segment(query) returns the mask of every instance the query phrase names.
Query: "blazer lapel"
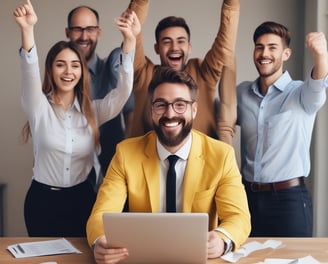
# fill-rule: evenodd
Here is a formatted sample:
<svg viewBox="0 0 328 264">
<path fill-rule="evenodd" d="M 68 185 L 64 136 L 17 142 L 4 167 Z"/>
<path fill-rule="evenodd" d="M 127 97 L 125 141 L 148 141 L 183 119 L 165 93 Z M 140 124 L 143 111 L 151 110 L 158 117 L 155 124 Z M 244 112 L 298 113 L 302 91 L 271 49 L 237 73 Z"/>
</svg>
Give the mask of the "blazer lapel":
<svg viewBox="0 0 328 264">
<path fill-rule="evenodd" d="M 204 158 L 202 150 L 202 144 L 200 136 L 196 133 L 192 132 L 192 143 L 190 151 L 188 158 L 186 170 L 184 177 L 183 192 L 183 212 L 191 212 L 192 204 L 193 199 L 194 201 L 194 196 L 197 188 L 201 179 L 205 162 L 204 163 Z"/>
<path fill-rule="evenodd" d="M 149 193 L 152 212 L 159 212 L 160 208 L 160 171 L 159 160 L 156 145 L 156 135 L 154 132 L 150 132 L 149 137 L 147 137 L 148 141 L 146 142 L 145 153 L 145 158 L 142 165 L 144 172 L 145 180 L 148 186 Z"/>
</svg>

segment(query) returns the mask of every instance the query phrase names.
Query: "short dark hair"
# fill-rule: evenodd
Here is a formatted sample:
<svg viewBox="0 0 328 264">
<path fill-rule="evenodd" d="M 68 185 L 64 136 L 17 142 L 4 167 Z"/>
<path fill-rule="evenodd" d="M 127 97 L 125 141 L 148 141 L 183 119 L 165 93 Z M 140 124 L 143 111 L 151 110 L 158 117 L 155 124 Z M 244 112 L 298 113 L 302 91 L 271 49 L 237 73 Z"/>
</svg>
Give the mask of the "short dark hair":
<svg viewBox="0 0 328 264">
<path fill-rule="evenodd" d="M 265 34 L 274 34 L 280 36 L 283 40 L 283 41 L 287 48 L 288 47 L 289 47 L 291 40 L 290 32 L 289 32 L 288 28 L 281 24 L 275 22 L 269 21 L 267 21 L 258 26 L 255 31 L 253 35 L 253 39 L 254 43 L 256 43 L 257 39 L 261 36 Z"/>
<path fill-rule="evenodd" d="M 80 5 L 82 6 L 78 6 L 71 10 L 68 15 L 67 20 L 67 26 L 69 27 L 73 26 L 71 24 L 72 18 L 75 12 L 79 9 L 84 8 L 88 9 L 92 12 L 93 12 L 97 20 L 98 25 L 100 20 L 98 12 L 94 9 L 90 7 L 85 5 Z"/>
<path fill-rule="evenodd" d="M 173 16 L 169 16 L 165 18 L 164 18 L 160 21 L 159 22 L 155 30 L 155 37 L 157 44 L 159 41 L 159 36 L 161 32 L 167 28 L 172 27 L 180 27 L 184 28 L 188 35 L 188 41 L 190 41 L 190 29 L 186 22 L 184 18 L 180 17 Z"/>
<path fill-rule="evenodd" d="M 189 89 L 192 101 L 196 101 L 197 100 L 198 90 L 197 84 L 196 83 L 190 75 L 185 71 L 176 70 L 168 66 L 158 66 L 155 70 L 153 74 L 153 76 L 148 89 L 149 98 L 152 99 L 153 94 L 156 88 L 163 83 L 178 83 L 187 85 Z"/>
</svg>

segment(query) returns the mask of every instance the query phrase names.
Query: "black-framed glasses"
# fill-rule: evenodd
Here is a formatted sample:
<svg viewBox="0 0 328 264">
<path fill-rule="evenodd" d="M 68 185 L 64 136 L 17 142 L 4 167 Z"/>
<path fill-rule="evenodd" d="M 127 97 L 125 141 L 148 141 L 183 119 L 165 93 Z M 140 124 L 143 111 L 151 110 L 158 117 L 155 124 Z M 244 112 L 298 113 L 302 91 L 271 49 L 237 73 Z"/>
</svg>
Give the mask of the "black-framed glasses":
<svg viewBox="0 0 328 264">
<path fill-rule="evenodd" d="M 83 34 L 84 30 L 85 31 L 89 34 L 92 35 L 96 33 L 99 28 L 99 26 L 89 26 L 82 28 L 84 27 L 75 26 L 71 26 L 73 27 L 69 27 L 69 29 L 72 33 L 77 34 Z"/>
<path fill-rule="evenodd" d="M 190 105 L 194 103 L 194 101 L 190 101 L 179 99 L 171 103 L 169 103 L 165 101 L 160 100 L 156 101 L 156 100 L 152 102 L 152 108 L 153 112 L 159 115 L 164 114 L 167 110 L 170 105 L 171 105 L 174 111 L 178 114 L 182 114 L 186 112 L 188 104 L 190 104 Z"/>
</svg>

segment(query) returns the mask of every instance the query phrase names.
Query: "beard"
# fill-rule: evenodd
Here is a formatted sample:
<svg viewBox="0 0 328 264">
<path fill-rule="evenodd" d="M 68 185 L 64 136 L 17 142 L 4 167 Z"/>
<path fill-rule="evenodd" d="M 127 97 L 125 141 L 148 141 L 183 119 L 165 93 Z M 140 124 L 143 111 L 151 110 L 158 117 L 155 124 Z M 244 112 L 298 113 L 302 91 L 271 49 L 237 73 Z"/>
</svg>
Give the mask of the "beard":
<svg viewBox="0 0 328 264">
<path fill-rule="evenodd" d="M 86 51 L 83 49 L 82 48 L 80 49 L 84 56 L 87 62 L 92 58 L 95 53 L 96 48 L 97 44 L 97 41 L 88 40 L 90 41 L 88 41 L 89 43 L 89 49 Z M 75 42 L 75 43 L 79 48 L 80 44 L 86 42 L 80 39 L 77 39 Z"/>
<path fill-rule="evenodd" d="M 93 56 L 95 52 L 96 48 L 96 44 L 95 46 L 94 42 L 91 46 L 89 51 L 85 54 L 85 58 L 88 63 L 89 61 Z"/>
<path fill-rule="evenodd" d="M 282 62 L 276 61 L 278 60 L 273 60 L 273 62 L 271 68 L 265 69 L 267 68 L 260 65 L 258 65 L 255 61 L 255 66 L 261 78 L 267 78 L 276 74 L 282 67 Z M 259 59 L 263 59 L 265 58 L 261 58 Z"/>
<path fill-rule="evenodd" d="M 153 124 L 154 129 L 157 135 L 159 140 L 163 145 L 171 147 L 178 146 L 189 134 L 192 128 L 193 123 L 192 121 L 186 122 L 186 119 L 176 118 L 169 119 L 165 117 L 164 117 L 159 120 L 159 125 L 158 125 L 154 123 Z M 177 121 L 182 124 L 182 130 L 177 134 L 175 134 L 171 132 L 167 133 L 165 132 L 161 129 L 163 125 L 168 120 L 173 120 Z"/>
</svg>

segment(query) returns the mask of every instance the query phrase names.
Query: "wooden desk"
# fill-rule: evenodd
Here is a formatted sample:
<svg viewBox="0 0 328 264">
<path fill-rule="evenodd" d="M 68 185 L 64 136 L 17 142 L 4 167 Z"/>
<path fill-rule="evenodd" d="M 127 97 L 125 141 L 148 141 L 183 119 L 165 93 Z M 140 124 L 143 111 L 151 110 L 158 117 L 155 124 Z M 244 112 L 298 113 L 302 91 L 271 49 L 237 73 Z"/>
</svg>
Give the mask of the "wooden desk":
<svg viewBox="0 0 328 264">
<path fill-rule="evenodd" d="M 278 249 L 267 249 L 258 251 L 251 253 L 248 257 L 240 259 L 236 264 L 247 264 L 260 262 L 267 258 L 301 258 L 310 255 L 319 261 L 322 262 L 328 263 L 328 238 L 271 238 L 272 239 L 282 241 L 284 246 Z M 95 264 L 93 256 L 85 238 L 68 238 L 69 241 L 78 249 L 84 253 L 81 254 L 74 254 L 51 256 L 30 258 L 16 259 L 12 256 L 10 252 L 6 249 L 8 245 L 25 242 L 47 240 L 52 238 L 40 238 L 0 237 L 0 262 L 8 264 L 15 263 L 36 264 L 48 261 L 55 261 L 59 264 Z M 207 261 L 208 264 L 226 264 L 228 263 L 221 259 L 215 259 Z M 253 241 L 264 242 L 270 238 L 249 238 L 247 242 Z"/>
<path fill-rule="evenodd" d="M 256 251 L 252 253 L 248 256 L 237 261 L 237 264 L 248 264 L 262 262 L 267 258 L 276 258 L 295 259 L 305 257 L 310 255 L 320 262 L 328 263 L 328 237 L 326 238 L 249 238 L 246 243 L 254 240 L 262 243 L 269 239 L 282 241 L 282 247 L 275 249 L 267 249 Z M 228 264 L 221 259 L 219 260 L 209 260 L 207 264 L 219 264 L 223 263 Z"/>
</svg>

